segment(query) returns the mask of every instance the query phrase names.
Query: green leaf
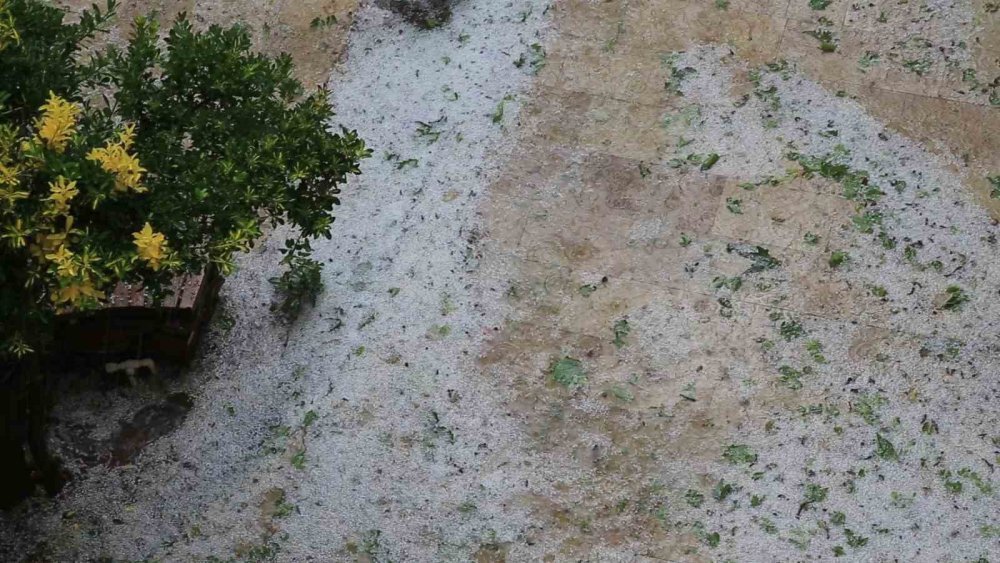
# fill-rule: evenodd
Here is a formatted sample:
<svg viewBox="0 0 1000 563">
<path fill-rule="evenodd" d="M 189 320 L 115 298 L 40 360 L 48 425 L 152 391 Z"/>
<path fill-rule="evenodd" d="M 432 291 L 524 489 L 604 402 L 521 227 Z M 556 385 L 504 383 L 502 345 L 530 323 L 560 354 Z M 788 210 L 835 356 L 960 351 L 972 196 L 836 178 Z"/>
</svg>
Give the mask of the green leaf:
<svg viewBox="0 0 1000 563">
<path fill-rule="evenodd" d="M 514 99 L 514 96 L 510 94 L 507 94 L 500 100 L 491 116 L 491 119 L 494 124 L 499 124 L 503 121 L 505 109 L 506 104 Z"/>
<path fill-rule="evenodd" d="M 840 251 L 834 251 L 830 256 L 828 260 L 828 264 L 830 267 L 835 269 L 838 268 L 846 262 L 849 258 L 848 252 Z"/>
<path fill-rule="evenodd" d="M 876 434 L 876 455 L 880 458 L 886 460 L 898 460 L 899 456 L 895 446 L 887 439 L 880 434 Z"/>
<path fill-rule="evenodd" d="M 633 393 L 628 389 L 619 385 L 615 385 L 610 388 L 609 392 L 617 399 L 627 403 L 632 402 L 635 398 Z"/>
<path fill-rule="evenodd" d="M 614 338 L 613 343 L 618 348 L 622 348 L 625 344 L 625 339 L 630 332 L 630 326 L 626 317 L 616 322 L 613 327 Z"/>
<path fill-rule="evenodd" d="M 990 197 L 993 199 L 1000 199 L 1000 174 L 997 175 L 989 176 L 988 175 L 987 180 L 991 185 Z"/>
<path fill-rule="evenodd" d="M 319 418 L 318 414 L 313 410 L 308 410 L 305 415 L 303 422 L 303 426 L 308 428 L 310 426 Z"/>
<path fill-rule="evenodd" d="M 736 491 L 735 486 L 722 480 L 720 480 L 713 489 L 712 495 L 714 499 L 721 502 Z"/>
<path fill-rule="evenodd" d="M 887 399 L 881 395 L 877 394 L 863 394 L 853 403 L 852 408 L 868 425 L 875 425 L 878 420 L 878 410 L 887 403 Z"/>
<path fill-rule="evenodd" d="M 550 374 L 553 380 L 566 387 L 577 387 L 585 384 L 587 379 L 582 364 L 579 360 L 568 357 L 563 357 L 553 363 L 550 367 Z"/>
<path fill-rule="evenodd" d="M 714 153 L 710 153 L 705 159 L 700 166 L 700 170 L 706 171 L 712 168 L 720 159 L 720 155 Z"/>
<path fill-rule="evenodd" d="M 804 374 L 804 371 L 795 369 L 787 365 L 781 365 L 779 369 L 780 376 L 779 381 L 782 385 L 792 390 L 800 390 L 803 386 L 801 379 Z"/>
<path fill-rule="evenodd" d="M 946 310 L 957 310 L 970 299 L 961 287 L 954 285 L 947 287 L 945 295 L 947 297 L 939 308 Z"/>
<path fill-rule="evenodd" d="M 878 63 L 880 59 L 880 55 L 876 52 L 872 51 L 867 51 L 859 58 L 858 66 L 864 71 L 870 68 Z"/>
<path fill-rule="evenodd" d="M 827 497 L 829 489 L 816 484 L 811 483 L 806 485 L 805 498 L 805 503 L 816 503 L 823 502 Z"/>
<path fill-rule="evenodd" d="M 723 458 L 730 463 L 736 465 L 751 465 L 757 461 L 757 455 L 748 445 L 742 444 L 738 445 L 734 444 L 726 447 L 723 452 Z"/>
<path fill-rule="evenodd" d="M 868 543 L 869 539 L 860 535 L 849 529 L 845 529 L 846 540 L 848 545 L 853 548 L 859 548 L 864 546 Z"/>
<path fill-rule="evenodd" d="M 685 501 L 691 506 L 697 508 L 701 506 L 704 500 L 704 495 L 698 491 L 692 489 L 688 489 L 685 494 Z"/>
<path fill-rule="evenodd" d="M 724 287 L 734 292 L 738 290 L 742 287 L 742 278 L 739 276 L 734 276 L 729 278 L 722 276 L 718 276 L 712 279 L 712 287 L 715 289 L 720 289 Z"/>
<path fill-rule="evenodd" d="M 803 336 L 807 334 L 804 328 L 800 322 L 795 320 L 789 319 L 789 320 L 781 322 L 779 326 L 779 333 L 785 340 L 790 342 L 792 340 Z"/>
</svg>

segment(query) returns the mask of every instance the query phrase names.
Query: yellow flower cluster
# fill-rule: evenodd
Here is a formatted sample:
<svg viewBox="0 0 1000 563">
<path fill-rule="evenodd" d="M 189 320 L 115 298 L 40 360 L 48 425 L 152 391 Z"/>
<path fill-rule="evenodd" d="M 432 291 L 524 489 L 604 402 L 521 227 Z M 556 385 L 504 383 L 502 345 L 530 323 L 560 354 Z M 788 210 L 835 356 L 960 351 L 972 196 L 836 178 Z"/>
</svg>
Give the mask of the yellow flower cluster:
<svg viewBox="0 0 1000 563">
<path fill-rule="evenodd" d="M 19 167 L 15 165 L 11 165 L 0 161 L 0 186 L 16 186 L 18 183 L 18 179 Z"/>
<path fill-rule="evenodd" d="M 57 250 L 53 253 L 45 256 L 48 260 L 53 261 L 57 266 L 57 272 L 60 277 L 73 277 L 77 275 L 80 270 L 74 260 L 75 256 L 64 244 L 59 246 Z"/>
<path fill-rule="evenodd" d="M 63 152 L 76 129 L 77 119 L 80 113 L 80 108 L 51 92 L 47 103 L 41 107 L 42 116 L 36 121 L 37 135 L 48 148 L 57 152 Z"/>
<path fill-rule="evenodd" d="M 95 288 L 91 280 L 88 279 L 78 283 L 72 283 L 64 287 L 59 288 L 57 292 L 52 295 L 53 301 L 57 304 L 69 304 L 75 306 L 80 304 L 89 300 L 100 300 L 104 298 L 105 294 Z"/>
<path fill-rule="evenodd" d="M 68 214 L 69 210 L 69 203 L 79 192 L 76 186 L 76 181 L 68 181 L 64 176 L 59 176 L 57 181 L 49 184 L 50 191 L 50 195 L 46 200 L 52 202 L 51 208 L 46 211 L 47 214 L 64 215 Z"/>
<path fill-rule="evenodd" d="M 133 233 L 134 243 L 137 249 L 139 257 L 147 261 L 153 270 L 158 270 L 163 259 L 166 258 L 167 249 L 167 245 L 165 237 L 162 233 L 155 232 L 149 222 L 146 222 L 142 230 L 138 232 Z"/>
<path fill-rule="evenodd" d="M 134 125 L 128 125 L 118 136 L 118 142 L 109 142 L 102 148 L 95 148 L 87 156 L 88 160 L 99 162 L 102 168 L 107 172 L 114 175 L 116 179 L 115 190 L 123 192 L 130 189 L 138 194 L 148 190 L 140 184 L 145 169 L 141 166 L 137 156 L 128 153 L 134 142 Z"/>
<path fill-rule="evenodd" d="M 49 183 L 50 195 L 45 199 L 49 204 L 42 213 L 49 220 L 41 224 L 36 235 L 36 242 L 31 249 L 34 255 L 44 259 L 54 265 L 58 283 L 50 293 L 51 300 L 58 305 L 66 305 L 74 307 L 104 298 L 104 294 L 95 287 L 94 278 L 95 273 L 94 264 L 98 259 L 86 251 L 81 255 L 73 252 L 69 247 L 71 234 L 80 234 L 73 227 L 74 219 L 70 212 L 70 203 L 79 193 L 76 183 L 60 175 L 56 181 Z M 56 228 L 57 218 L 62 218 L 63 226 L 61 231 Z"/>
<path fill-rule="evenodd" d="M 69 236 L 73 230 L 74 219 L 71 213 L 70 203 L 79 192 L 75 181 L 71 181 L 60 175 L 55 181 L 49 183 L 50 194 L 45 200 L 48 204 L 42 209 L 42 216 L 36 226 L 35 243 L 31 247 L 32 254 L 38 258 L 53 260 L 49 255 L 59 254 L 59 249 L 65 245 Z M 57 229 L 60 217 L 64 226 L 61 232 Z"/>
<path fill-rule="evenodd" d="M 19 176 L 22 171 L 22 166 L 17 163 L 12 153 L 15 136 L 13 129 L 9 128 L 0 128 L 0 212 L 11 211 L 18 200 L 26 199 L 30 193 L 19 188 L 20 183 Z"/>
<path fill-rule="evenodd" d="M 35 255 L 44 258 L 45 262 L 54 266 L 58 283 L 50 290 L 50 298 L 55 304 L 75 307 L 102 299 L 105 294 L 96 288 L 94 278 L 96 274 L 95 264 L 99 259 L 86 250 L 81 254 L 75 253 L 69 248 L 69 235 L 80 232 L 72 229 L 73 220 L 71 216 L 66 216 L 66 224 L 62 232 L 39 233 L 36 237 L 36 244 L 32 245 L 32 250 Z"/>
<path fill-rule="evenodd" d="M 73 230 L 73 216 L 67 216 L 65 220 L 65 224 L 64 228 L 61 232 L 56 230 L 52 222 L 42 223 L 37 226 L 37 231 L 35 237 L 35 243 L 30 246 L 31 253 L 37 258 L 44 258 L 45 256 L 54 252 L 61 246 L 65 244 L 70 235 Z"/>
<path fill-rule="evenodd" d="M 71 202 L 79 193 L 76 182 L 61 175 L 48 184 L 49 193 L 39 215 L 32 220 L 25 221 L 17 212 L 16 203 L 30 197 L 30 193 L 21 187 L 20 177 L 23 172 L 38 168 L 18 161 L 17 137 L 12 128 L 0 129 L 0 215 L 10 219 L 6 224 L 1 237 L 13 248 L 27 247 L 44 270 L 54 274 L 55 282 L 49 291 L 52 302 L 74 306 L 101 297 L 93 282 L 93 263 L 95 259 L 85 252 L 83 258 L 70 249 L 71 236 L 80 233 L 72 228 L 74 221 L 71 211 Z M 51 92 L 48 100 L 41 108 L 41 114 L 35 123 L 37 129 L 34 140 L 22 140 L 21 147 L 43 146 L 60 153 L 65 151 L 76 129 L 80 108 Z"/>
<path fill-rule="evenodd" d="M 0 0 L 0 51 L 4 50 L 8 44 L 17 44 L 21 41 L 12 16 L 4 0 Z"/>
<path fill-rule="evenodd" d="M 51 92 L 35 123 L 35 134 L 23 139 L 13 128 L 0 124 L 0 241 L 13 249 L 27 248 L 34 271 L 32 281 L 46 284 L 49 297 L 57 307 L 70 310 L 94 306 L 105 297 L 100 286 L 125 275 L 140 261 L 155 270 L 170 266 L 171 255 L 165 235 L 154 231 L 148 221 L 140 231 L 133 233 L 135 253 L 126 252 L 119 256 L 99 254 L 88 245 L 88 228 L 74 227 L 74 211 L 81 199 L 80 177 L 59 175 L 48 183 L 48 192 L 37 196 L 42 205 L 22 207 L 19 202 L 36 197 L 27 189 L 34 175 L 44 173 L 48 161 L 40 151 L 44 149 L 62 154 L 61 160 L 76 159 L 69 146 L 77 131 L 81 108 Z M 85 156 L 115 178 L 115 192 L 142 192 L 147 190 L 141 184 L 145 171 L 135 154 L 131 154 L 135 139 L 135 127 L 129 124 L 101 147 L 89 151 Z M 87 203 L 97 206 L 103 196 L 88 189 Z M 3 40 L 3 14 L 4 0 L 0 0 L 0 47 Z M 32 215 L 24 215 L 30 207 Z"/>
</svg>

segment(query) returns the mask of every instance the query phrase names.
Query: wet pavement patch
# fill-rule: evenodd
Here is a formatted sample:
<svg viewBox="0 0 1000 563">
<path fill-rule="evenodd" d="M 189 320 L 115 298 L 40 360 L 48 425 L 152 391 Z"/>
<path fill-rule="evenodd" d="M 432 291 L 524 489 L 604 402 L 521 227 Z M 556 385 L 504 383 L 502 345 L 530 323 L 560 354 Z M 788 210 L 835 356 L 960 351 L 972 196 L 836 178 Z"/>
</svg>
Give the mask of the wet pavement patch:
<svg viewBox="0 0 1000 563">
<path fill-rule="evenodd" d="M 175 393 L 168 396 L 165 401 L 145 406 L 137 411 L 130 420 L 122 422 L 120 430 L 110 441 L 110 466 L 120 466 L 130 464 L 146 446 L 157 439 L 170 433 L 180 426 L 193 405 L 193 401 L 190 396 L 184 393 Z"/>
<path fill-rule="evenodd" d="M 454 0 L 379 0 L 379 5 L 399 14 L 412 24 L 425 29 L 433 29 L 444 25 L 451 17 L 451 6 Z"/>
</svg>

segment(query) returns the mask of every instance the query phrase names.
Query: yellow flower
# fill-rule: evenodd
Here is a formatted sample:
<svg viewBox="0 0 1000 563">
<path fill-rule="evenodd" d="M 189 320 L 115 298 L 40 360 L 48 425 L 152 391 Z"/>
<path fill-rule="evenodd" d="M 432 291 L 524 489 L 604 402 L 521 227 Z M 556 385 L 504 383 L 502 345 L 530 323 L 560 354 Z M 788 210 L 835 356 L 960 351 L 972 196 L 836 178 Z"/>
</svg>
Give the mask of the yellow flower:
<svg viewBox="0 0 1000 563">
<path fill-rule="evenodd" d="M 51 251 L 57 248 L 63 243 L 66 238 L 66 233 L 55 232 L 51 233 L 40 233 L 37 235 L 38 241 L 37 241 L 40 247 L 47 252 Z"/>
<path fill-rule="evenodd" d="M 135 125 L 130 123 L 126 125 L 124 129 L 119 134 L 119 144 L 127 150 L 131 148 L 134 142 L 135 134 Z"/>
<path fill-rule="evenodd" d="M 118 135 L 118 143 L 108 141 L 104 147 L 93 149 L 88 155 L 86 159 L 100 163 L 102 169 L 111 174 L 115 175 L 116 180 L 115 191 L 126 191 L 130 189 L 138 193 L 143 192 L 147 189 L 140 184 L 143 174 L 146 170 L 141 166 L 137 156 L 128 153 L 134 141 L 134 125 L 130 124 Z"/>
<path fill-rule="evenodd" d="M 104 293 L 98 290 L 93 285 L 89 279 L 81 282 L 74 282 L 67 286 L 59 289 L 51 295 L 51 299 L 57 304 L 68 303 L 72 305 L 77 305 L 89 298 L 97 300 L 104 298 Z"/>
<path fill-rule="evenodd" d="M 87 275 L 95 270 L 94 264 L 101 261 L 100 257 L 93 254 L 89 248 L 84 248 L 83 253 L 79 255 L 79 262 L 81 270 L 85 275 Z"/>
<path fill-rule="evenodd" d="M 43 114 L 37 121 L 38 136 L 49 148 L 58 152 L 63 152 L 70 138 L 75 131 L 77 118 L 80 112 L 79 107 L 50 92 L 47 103 L 41 107 Z"/>
<path fill-rule="evenodd" d="M 27 238 L 29 235 L 29 230 L 25 228 L 22 219 L 18 218 L 12 225 L 7 225 L 4 233 L 0 235 L 0 239 L 6 239 L 11 247 L 16 248 L 23 248 L 27 242 Z"/>
<path fill-rule="evenodd" d="M 69 209 L 69 203 L 79 192 L 74 181 L 66 181 L 68 180 L 60 175 L 55 182 L 50 182 L 49 184 L 51 195 L 47 199 L 53 202 L 54 206 L 54 211 L 59 214 L 66 213 Z"/>
<path fill-rule="evenodd" d="M 18 44 L 20 40 L 13 18 L 5 1 L 0 1 L 0 51 L 4 50 L 8 44 Z"/>
<path fill-rule="evenodd" d="M 0 202 L 3 202 L 8 210 L 12 209 L 18 200 L 27 199 L 30 194 L 26 191 L 10 187 L 0 187 Z"/>
<path fill-rule="evenodd" d="M 0 161 L 0 185 L 15 186 L 19 184 L 18 175 L 21 169 L 16 165 L 9 166 Z"/>
<path fill-rule="evenodd" d="M 138 232 L 133 233 L 134 243 L 137 248 L 139 257 L 147 261 L 154 270 L 158 270 L 162 259 L 164 258 L 167 250 L 167 246 L 165 236 L 161 233 L 154 232 L 149 222 L 146 222 L 142 230 Z"/>
<path fill-rule="evenodd" d="M 15 356 L 19 358 L 23 357 L 28 354 L 35 352 L 27 343 L 19 332 L 15 331 L 12 337 L 8 339 L 7 349 Z"/>
<path fill-rule="evenodd" d="M 67 249 L 65 245 L 61 245 L 55 253 L 45 255 L 45 257 L 55 263 L 58 268 L 58 274 L 62 277 L 71 277 L 76 276 L 79 270 L 75 261 L 75 254 Z"/>
<path fill-rule="evenodd" d="M 63 232 L 39 233 L 36 236 L 36 244 L 32 245 L 30 249 L 33 256 L 40 258 L 46 254 L 52 252 L 65 243 L 67 238 L 73 231 L 74 218 L 70 215 L 65 215 L 65 226 Z"/>
</svg>

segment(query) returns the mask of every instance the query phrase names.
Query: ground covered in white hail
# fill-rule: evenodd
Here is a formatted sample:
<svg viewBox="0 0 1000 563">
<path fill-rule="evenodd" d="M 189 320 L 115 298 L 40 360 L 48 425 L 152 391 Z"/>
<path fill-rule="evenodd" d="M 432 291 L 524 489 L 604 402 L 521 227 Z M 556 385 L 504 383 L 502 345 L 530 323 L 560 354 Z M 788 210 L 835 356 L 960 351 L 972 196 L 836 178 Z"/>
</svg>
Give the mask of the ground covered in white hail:
<svg viewBox="0 0 1000 563">
<path fill-rule="evenodd" d="M 334 239 L 316 244 L 328 289 L 314 308 L 290 328 L 275 323 L 269 311 L 281 233 L 246 259 L 224 288 L 225 302 L 199 366 L 167 390 L 190 393 L 194 405 L 182 424 L 121 468 L 93 462 L 58 500 L 37 499 L 1 521 L 0 554 L 40 554 L 51 560 L 138 560 L 501 561 L 568 560 L 805 561 L 996 561 L 1000 556 L 1000 512 L 994 474 L 1000 441 L 996 422 L 999 306 L 996 227 L 962 184 L 962 163 L 889 131 L 851 97 L 823 89 L 782 61 L 751 68 L 720 46 L 701 46 L 662 59 L 671 69 L 664 126 L 670 140 L 660 161 L 639 163 L 640 174 L 705 187 L 705 203 L 713 203 L 707 178 L 725 186 L 711 227 L 676 244 L 678 298 L 669 303 L 654 299 L 627 313 L 621 367 L 638 385 L 622 384 L 621 409 L 652 410 L 683 421 L 684 405 L 696 404 L 710 415 L 699 427 L 726 427 L 697 450 L 623 452 L 622 471 L 608 478 L 574 459 L 576 448 L 594 455 L 619 448 L 594 421 L 611 411 L 599 388 L 621 373 L 589 373 L 590 382 L 557 398 L 587 414 L 561 460 L 530 437 L 530 422 L 511 417 L 505 385 L 537 392 L 546 384 L 539 373 L 475 366 L 484 341 L 527 312 L 497 293 L 519 274 L 483 223 L 489 187 L 515 149 L 517 114 L 550 44 L 544 1 L 505 3 L 465 0 L 447 26 L 422 32 L 369 5 L 358 13 L 346 63 L 330 81 L 339 123 L 360 131 L 375 153 L 346 189 Z M 96 439 L 108 439 L 137 407 L 165 394 L 142 385 L 126 391 L 69 393 L 57 411 L 56 437 L 68 451 L 80 426 Z M 615 541 L 576 541 L 602 524 L 569 518 L 579 506 L 649 528 L 624 530 Z M 669 217 L 608 231 L 637 244 L 661 244 Z M 527 514 L 522 499 L 529 495 L 549 501 L 555 515 Z M 695 310 L 682 300 L 708 294 L 711 310 Z M 716 369 L 689 369 L 703 350 Z M 592 288 L 619 283 L 594 272 Z M 709 412 L 712 398 L 731 412 Z M 650 499 L 630 497 L 642 484 Z"/>
<path fill-rule="evenodd" d="M 747 409 L 749 422 L 730 445 L 720 444 L 721 462 L 707 471 L 719 477 L 714 489 L 695 492 L 677 507 L 704 542 L 735 561 L 843 557 L 868 561 L 991 561 L 1000 556 L 1000 510 L 994 476 L 1000 443 L 995 410 L 1000 393 L 997 326 L 1000 315 L 996 226 L 962 183 L 960 160 L 937 154 L 884 128 L 855 101 L 817 86 L 781 61 L 755 68 L 733 60 L 727 48 L 707 46 L 676 54 L 671 64 L 685 76 L 680 88 L 682 110 L 669 115 L 666 124 L 678 138 L 693 139 L 660 166 L 683 169 L 714 153 L 720 156 L 712 171 L 742 181 L 727 194 L 728 216 L 734 225 L 760 213 L 770 213 L 771 229 L 756 229 L 748 239 L 768 245 L 783 261 L 780 267 L 749 276 L 737 289 L 718 287 L 720 296 L 758 305 L 756 312 L 736 305 L 734 319 L 746 342 L 760 351 L 762 366 L 734 366 L 731 374 Z M 768 190 L 784 190 L 790 183 L 802 191 L 783 191 L 785 204 L 794 208 L 822 193 L 850 201 L 846 214 L 826 217 L 830 228 L 791 239 L 780 237 L 786 218 L 780 206 L 764 209 Z M 803 294 L 817 290 L 802 282 L 811 276 L 834 286 L 850 308 L 802 313 Z M 666 475 L 682 476 L 693 470 L 679 461 L 665 463 Z M 633 322 L 633 335 L 642 335 L 642 317 Z M 732 272 L 702 272 L 707 286 L 714 276 Z"/>
<path fill-rule="evenodd" d="M 448 27 L 419 31 L 389 12 L 368 5 L 360 9 L 350 39 L 349 58 L 330 83 L 338 124 L 360 131 L 375 154 L 362 165 L 363 175 L 346 186 L 333 240 L 315 243 L 316 257 L 328 264 L 323 275 L 328 288 L 315 307 L 289 329 L 275 323 L 268 309 L 273 297 L 268 280 L 277 270 L 280 231 L 245 261 L 224 287 L 222 310 L 202 362 L 185 381 L 168 384 L 193 396 L 195 405 L 180 428 L 146 448 L 130 466 L 90 468 L 56 501 L 37 500 L 6 518 L 0 548 L 15 558 L 35 551 L 53 560 L 144 560 L 263 559 L 336 561 L 356 556 L 399 561 L 459 560 L 521 534 L 527 520 L 504 501 L 525 482 L 515 468 L 500 466 L 519 445 L 515 424 L 497 406 L 496 391 L 469 374 L 478 345 L 497 323 L 496 303 L 469 275 L 477 269 L 478 204 L 505 151 L 504 131 L 515 119 L 529 76 L 512 65 L 512 55 L 539 41 L 544 26 L 544 2 L 460 2 Z M 60 406 L 57 417 L 106 422 L 90 430 L 99 437 L 110 436 L 126 413 L 157 393 L 131 389 L 111 396 L 89 391 Z"/>
</svg>

